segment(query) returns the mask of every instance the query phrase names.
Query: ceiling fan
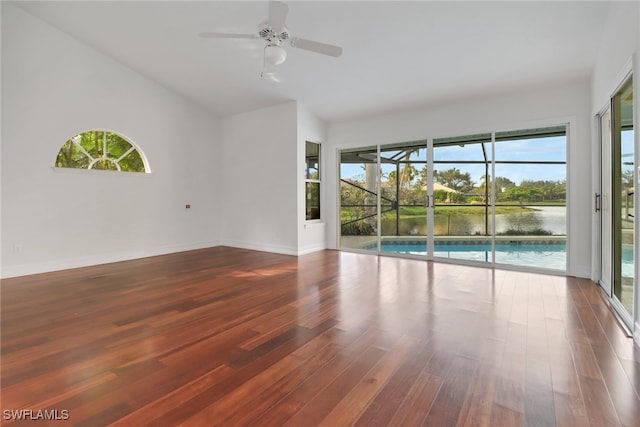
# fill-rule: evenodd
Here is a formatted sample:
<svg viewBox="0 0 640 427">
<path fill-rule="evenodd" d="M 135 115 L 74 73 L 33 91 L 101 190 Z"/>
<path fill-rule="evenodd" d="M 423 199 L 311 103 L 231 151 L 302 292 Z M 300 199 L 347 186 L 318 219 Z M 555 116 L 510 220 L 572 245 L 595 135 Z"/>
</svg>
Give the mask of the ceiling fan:
<svg viewBox="0 0 640 427">
<path fill-rule="evenodd" d="M 291 36 L 285 24 L 288 12 L 288 5 L 279 1 L 271 0 L 269 3 L 269 14 L 267 20 L 259 24 L 257 33 L 251 34 L 245 34 L 214 32 L 203 32 L 199 35 L 204 38 L 237 39 L 261 39 L 265 41 L 263 57 L 263 67 L 261 76 L 265 75 L 265 68 L 269 66 L 275 66 L 283 63 L 286 59 L 287 51 L 280 45 L 284 42 L 293 47 L 334 57 L 339 57 L 342 53 L 341 47 L 310 40 Z"/>
</svg>

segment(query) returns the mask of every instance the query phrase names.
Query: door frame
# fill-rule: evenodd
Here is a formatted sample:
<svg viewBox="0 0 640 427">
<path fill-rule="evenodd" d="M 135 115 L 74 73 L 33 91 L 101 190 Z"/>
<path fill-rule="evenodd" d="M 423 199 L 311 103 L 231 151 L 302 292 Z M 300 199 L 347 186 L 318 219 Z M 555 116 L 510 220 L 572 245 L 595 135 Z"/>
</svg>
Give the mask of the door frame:
<svg viewBox="0 0 640 427">
<path fill-rule="evenodd" d="M 606 255 L 602 249 L 604 240 L 603 229 L 604 223 L 607 219 L 602 208 L 598 213 L 599 217 L 596 244 L 598 245 L 597 260 L 599 267 L 597 274 L 596 281 L 602 289 L 626 329 L 631 333 L 634 329 L 634 319 L 637 315 L 638 297 L 638 262 L 635 266 L 635 275 L 633 285 L 633 295 L 632 310 L 630 314 L 617 297 L 614 290 L 615 282 L 614 249 L 615 245 L 614 238 L 615 232 L 613 213 L 613 191 L 614 181 L 612 176 L 609 183 L 611 196 L 606 202 L 609 207 L 611 226 L 611 233 L 609 237 L 611 245 L 609 256 L 609 261 L 611 265 L 609 283 L 604 282 L 603 260 Z M 601 207 L 606 206 L 603 196 L 605 168 L 604 164 L 602 132 L 601 116 L 609 112 L 610 116 L 609 121 L 609 171 L 612 175 L 615 150 L 612 122 L 613 118 L 613 98 L 634 74 L 630 63 L 618 83 L 610 93 L 607 105 L 600 110 L 596 116 L 599 131 L 597 147 L 599 148 L 598 153 L 599 176 L 597 188 L 601 197 Z M 638 254 L 638 221 L 634 223 L 634 254 Z M 638 196 L 636 193 L 634 207 L 636 215 L 638 212 Z M 638 135 L 635 131 L 634 139 L 637 147 Z M 636 148 L 635 156 L 636 164 L 639 154 Z M 634 121 L 634 130 L 637 129 L 637 117 Z M 634 118 L 638 116 L 634 107 Z M 633 86 L 635 90 L 637 84 L 634 80 Z"/>
</svg>

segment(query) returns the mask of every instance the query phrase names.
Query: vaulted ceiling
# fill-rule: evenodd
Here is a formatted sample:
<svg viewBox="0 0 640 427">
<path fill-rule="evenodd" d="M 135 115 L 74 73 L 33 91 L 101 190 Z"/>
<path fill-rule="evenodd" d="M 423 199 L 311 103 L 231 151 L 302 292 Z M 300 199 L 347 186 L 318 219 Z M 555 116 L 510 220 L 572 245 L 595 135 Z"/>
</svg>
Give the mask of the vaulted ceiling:
<svg viewBox="0 0 640 427">
<path fill-rule="evenodd" d="M 329 122 L 345 120 L 361 116 L 437 104 L 459 99 L 586 80 L 591 74 L 610 3 L 605 1 L 534 2 L 332 1 L 290 1 L 287 25 L 291 35 L 342 46 L 345 52 L 338 59 L 288 47 L 287 62 L 278 66 L 273 78 L 260 76 L 264 43 L 258 40 L 203 39 L 197 35 L 205 31 L 253 33 L 268 14 L 268 2 L 222 1 L 41 1 L 17 3 L 21 8 L 155 81 L 219 115 L 224 116 L 277 104 L 289 100 L 299 100 L 320 118 Z"/>
</svg>

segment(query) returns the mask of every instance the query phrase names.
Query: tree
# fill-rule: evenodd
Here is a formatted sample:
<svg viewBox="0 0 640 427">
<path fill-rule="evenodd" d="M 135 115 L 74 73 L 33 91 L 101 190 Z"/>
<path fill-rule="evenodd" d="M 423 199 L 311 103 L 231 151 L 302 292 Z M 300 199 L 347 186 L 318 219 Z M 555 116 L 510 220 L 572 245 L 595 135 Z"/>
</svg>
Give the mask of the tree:
<svg viewBox="0 0 640 427">
<path fill-rule="evenodd" d="M 503 195 L 502 200 L 507 201 L 517 201 L 521 203 L 539 201 L 543 200 L 543 191 L 539 188 L 531 186 L 514 186 L 506 189 Z"/>
<path fill-rule="evenodd" d="M 530 180 L 523 180 L 520 185 L 521 187 L 530 188 L 534 188 L 541 192 L 541 201 L 556 200 L 562 200 L 566 198 L 566 181 L 560 181 L 540 180 L 536 181 Z"/>
<path fill-rule="evenodd" d="M 472 191 L 475 185 L 471 178 L 470 173 L 462 173 L 458 168 L 452 168 L 441 172 L 434 169 L 434 180 L 439 183 L 447 187 L 462 193 L 468 193 Z"/>
<path fill-rule="evenodd" d="M 501 201 L 502 199 L 502 195 L 508 188 L 517 186 L 514 182 L 508 178 L 499 176 L 495 178 L 495 186 L 496 200 Z M 481 175 L 481 182 L 478 188 L 479 193 L 484 196 L 485 190 L 485 175 Z M 491 195 L 491 179 L 489 176 L 489 185 L 488 194 Z"/>
<path fill-rule="evenodd" d="M 511 181 L 509 178 L 503 177 L 496 177 L 495 180 L 495 187 L 498 193 L 505 191 L 506 189 L 507 188 L 516 186 L 515 182 Z"/>
</svg>

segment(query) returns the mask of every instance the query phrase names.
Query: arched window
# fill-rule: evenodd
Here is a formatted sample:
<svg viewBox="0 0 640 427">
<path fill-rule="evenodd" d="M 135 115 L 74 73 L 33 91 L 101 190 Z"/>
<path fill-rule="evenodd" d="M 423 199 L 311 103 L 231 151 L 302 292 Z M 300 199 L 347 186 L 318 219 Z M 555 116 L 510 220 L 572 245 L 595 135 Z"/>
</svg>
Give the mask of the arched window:
<svg viewBox="0 0 640 427">
<path fill-rule="evenodd" d="M 106 170 L 144 173 L 149 171 L 148 165 L 141 151 L 125 138 L 115 133 L 102 130 L 91 130 L 79 134 L 66 141 L 59 151 L 54 165 L 59 168 L 68 168 L 98 170 Z"/>
</svg>

